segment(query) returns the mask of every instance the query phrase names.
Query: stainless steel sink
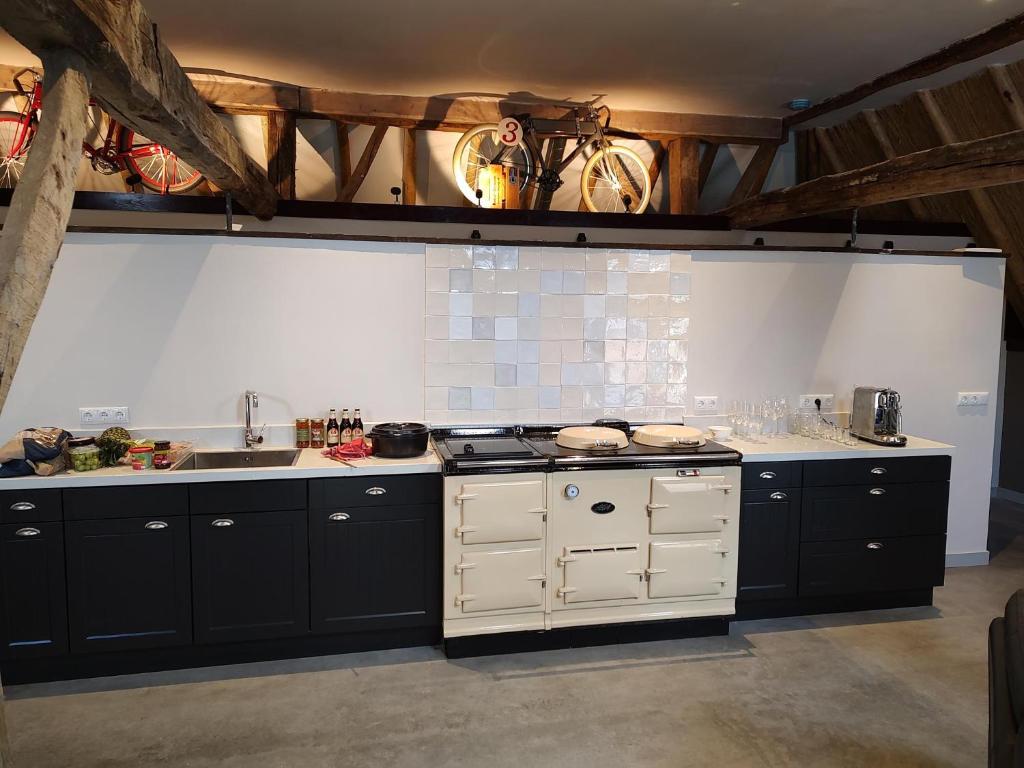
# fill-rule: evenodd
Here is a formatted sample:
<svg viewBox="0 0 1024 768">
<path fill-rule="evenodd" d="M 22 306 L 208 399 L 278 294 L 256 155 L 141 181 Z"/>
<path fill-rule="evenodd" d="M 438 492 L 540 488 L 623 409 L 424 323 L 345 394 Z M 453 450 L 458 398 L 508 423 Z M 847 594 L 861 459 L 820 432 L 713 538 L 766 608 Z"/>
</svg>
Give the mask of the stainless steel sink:
<svg viewBox="0 0 1024 768">
<path fill-rule="evenodd" d="M 240 469 L 251 468 L 281 467 L 295 465 L 300 452 L 298 449 L 262 449 L 258 450 L 201 451 L 188 454 L 172 466 L 171 470 L 187 470 L 233 468 Z"/>
</svg>

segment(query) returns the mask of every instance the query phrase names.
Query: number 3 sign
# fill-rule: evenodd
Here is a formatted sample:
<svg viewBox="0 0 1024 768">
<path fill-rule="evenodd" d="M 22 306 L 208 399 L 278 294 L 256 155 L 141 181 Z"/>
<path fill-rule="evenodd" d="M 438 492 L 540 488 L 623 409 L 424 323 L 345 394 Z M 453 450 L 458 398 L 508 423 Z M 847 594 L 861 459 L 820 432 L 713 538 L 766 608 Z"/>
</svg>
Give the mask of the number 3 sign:
<svg viewBox="0 0 1024 768">
<path fill-rule="evenodd" d="M 499 124 L 498 129 L 499 139 L 502 144 L 509 146 L 515 146 L 521 141 L 522 133 L 522 126 L 516 118 L 508 117 L 502 119 Z"/>
</svg>

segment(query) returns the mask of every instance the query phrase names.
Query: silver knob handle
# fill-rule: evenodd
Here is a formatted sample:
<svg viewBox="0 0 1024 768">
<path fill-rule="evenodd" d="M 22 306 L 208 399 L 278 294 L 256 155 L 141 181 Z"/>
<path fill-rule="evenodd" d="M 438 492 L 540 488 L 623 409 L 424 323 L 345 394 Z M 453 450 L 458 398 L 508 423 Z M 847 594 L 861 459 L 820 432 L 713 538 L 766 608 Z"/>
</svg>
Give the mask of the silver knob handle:
<svg viewBox="0 0 1024 768">
<path fill-rule="evenodd" d="M 214 527 L 228 527 L 234 525 L 234 521 L 230 519 L 216 519 L 210 524 Z"/>
<path fill-rule="evenodd" d="M 342 512 L 336 512 L 338 513 L 333 513 L 328 516 L 328 520 L 332 522 L 340 522 L 345 521 L 350 519 L 350 514 Z"/>
<path fill-rule="evenodd" d="M 40 533 L 39 529 L 30 527 L 20 528 L 15 532 L 17 536 L 26 537 L 31 537 L 39 535 Z"/>
<path fill-rule="evenodd" d="M 870 473 L 874 475 L 881 475 L 886 474 L 887 470 L 883 467 L 875 467 L 870 470 Z"/>
<path fill-rule="evenodd" d="M 777 476 L 775 472 L 765 471 L 760 473 L 759 478 L 768 480 L 773 479 Z"/>
<path fill-rule="evenodd" d="M 880 496 L 885 493 L 885 489 L 881 488 L 873 488 L 868 492 L 872 495 L 876 496 Z"/>
<path fill-rule="evenodd" d="M 784 500 L 788 498 L 787 494 L 782 492 L 774 492 L 769 496 L 773 500 Z"/>
<path fill-rule="evenodd" d="M 874 550 L 878 550 L 882 549 L 884 545 L 879 542 L 871 542 L 866 545 L 867 549 Z"/>
<path fill-rule="evenodd" d="M 33 510 L 37 507 L 34 503 L 25 501 L 17 502 L 10 505 L 10 509 L 13 511 L 29 511 Z"/>
<path fill-rule="evenodd" d="M 373 487 L 366 489 L 365 494 L 375 496 L 383 495 L 388 491 L 384 488 L 380 487 Z"/>
<path fill-rule="evenodd" d="M 148 530 L 161 530 L 165 529 L 169 527 L 167 522 L 162 521 L 151 521 L 145 524 L 144 528 Z"/>
</svg>

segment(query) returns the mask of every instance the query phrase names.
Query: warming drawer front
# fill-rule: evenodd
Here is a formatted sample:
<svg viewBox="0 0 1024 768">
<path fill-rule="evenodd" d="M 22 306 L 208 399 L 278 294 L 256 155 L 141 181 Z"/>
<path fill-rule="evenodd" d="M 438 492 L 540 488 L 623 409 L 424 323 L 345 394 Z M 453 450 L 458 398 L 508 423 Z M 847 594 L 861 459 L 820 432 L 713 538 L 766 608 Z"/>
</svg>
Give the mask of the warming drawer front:
<svg viewBox="0 0 1024 768">
<path fill-rule="evenodd" d="M 543 538 L 544 524 L 546 513 L 543 480 L 528 481 L 463 484 L 455 500 L 461 505 L 461 524 L 455 531 L 464 544 L 499 543 L 521 541 L 537 541 Z"/>
<path fill-rule="evenodd" d="M 651 500 L 648 506 L 650 517 L 650 534 L 718 533 L 729 519 L 727 500 L 732 487 L 723 475 L 696 477 L 657 477 L 652 479 Z"/>
<path fill-rule="evenodd" d="M 543 549 L 539 547 L 531 547 L 468 553 L 464 553 L 455 568 L 461 580 L 461 591 L 455 598 L 463 613 L 471 613 L 537 607 L 541 607 L 543 603 L 545 576 Z"/>
<path fill-rule="evenodd" d="M 562 597 L 566 604 L 596 601 L 639 599 L 644 572 L 642 564 L 640 547 L 634 544 L 597 547 L 569 547 L 564 549 L 559 561 L 564 571 L 563 586 L 556 591 L 557 596 Z"/>
<path fill-rule="evenodd" d="M 728 582 L 727 573 L 728 551 L 720 539 L 678 542 L 650 544 L 650 566 L 647 570 L 648 576 L 648 595 L 651 599 L 695 596 L 713 596 L 725 592 Z"/>
</svg>

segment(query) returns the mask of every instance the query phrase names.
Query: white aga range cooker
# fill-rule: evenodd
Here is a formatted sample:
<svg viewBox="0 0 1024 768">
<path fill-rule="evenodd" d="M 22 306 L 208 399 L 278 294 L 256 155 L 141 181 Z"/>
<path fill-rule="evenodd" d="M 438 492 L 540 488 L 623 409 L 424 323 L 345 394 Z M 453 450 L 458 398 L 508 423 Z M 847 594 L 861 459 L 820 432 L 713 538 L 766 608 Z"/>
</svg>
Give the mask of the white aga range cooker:
<svg viewBox="0 0 1024 768">
<path fill-rule="evenodd" d="M 455 638 L 629 623 L 730 616 L 735 610 L 740 497 L 740 453 L 704 439 L 698 430 L 676 425 L 657 425 L 631 430 L 624 421 L 585 427 L 470 427 L 434 430 L 433 438 L 444 465 L 444 598 L 443 631 L 447 646 Z"/>
</svg>

